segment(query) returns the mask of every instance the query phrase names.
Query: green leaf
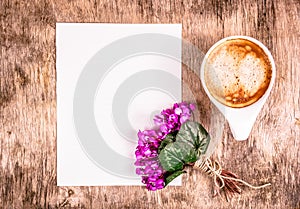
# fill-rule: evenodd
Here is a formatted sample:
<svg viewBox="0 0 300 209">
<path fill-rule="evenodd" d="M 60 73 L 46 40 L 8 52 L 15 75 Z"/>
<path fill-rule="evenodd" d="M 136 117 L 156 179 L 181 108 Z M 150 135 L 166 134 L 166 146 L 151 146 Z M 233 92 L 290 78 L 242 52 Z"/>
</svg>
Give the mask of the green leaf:
<svg viewBox="0 0 300 209">
<path fill-rule="evenodd" d="M 162 150 L 160 151 L 159 156 L 159 160 L 164 170 L 172 172 L 178 170 L 183 169 L 184 162 L 182 160 L 180 155 L 177 154 L 181 152 L 181 150 L 174 146 L 174 143 L 170 143 Z"/>
<path fill-rule="evenodd" d="M 177 135 L 172 134 L 168 134 L 166 137 L 161 143 L 158 149 L 158 153 L 160 153 L 161 150 L 165 148 L 165 145 L 166 147 L 169 143 L 173 143 L 175 140 L 175 136 Z"/>
<path fill-rule="evenodd" d="M 188 121 L 182 125 L 176 137 L 176 142 L 178 141 L 182 141 L 189 144 L 194 147 L 197 153 L 198 157 L 199 157 L 204 154 L 205 154 L 208 147 L 210 141 L 210 137 L 208 133 L 202 125 L 196 122 L 192 122 Z"/>
<path fill-rule="evenodd" d="M 170 182 L 179 175 L 183 173 L 183 169 L 185 165 L 196 162 L 206 151 L 208 147 L 210 141 L 210 137 L 206 130 L 204 129 L 202 125 L 196 122 L 185 122 L 181 127 L 178 133 L 174 133 L 167 135 L 161 144 L 159 148 L 159 160 L 164 170 L 170 173 L 166 181 L 168 183 Z"/>
<path fill-rule="evenodd" d="M 197 154 L 194 148 L 189 144 L 185 142 L 181 141 L 175 141 L 174 143 L 170 143 L 162 150 L 161 151 L 159 155 L 159 160 L 164 170 L 171 172 L 177 171 L 178 170 L 182 170 L 185 164 L 195 162 L 197 159 Z"/>
<path fill-rule="evenodd" d="M 179 171 L 176 171 L 167 176 L 165 180 L 165 186 L 166 186 L 173 180 L 180 175 L 184 173 L 186 173 L 186 171 L 181 170 L 177 170 Z"/>
</svg>

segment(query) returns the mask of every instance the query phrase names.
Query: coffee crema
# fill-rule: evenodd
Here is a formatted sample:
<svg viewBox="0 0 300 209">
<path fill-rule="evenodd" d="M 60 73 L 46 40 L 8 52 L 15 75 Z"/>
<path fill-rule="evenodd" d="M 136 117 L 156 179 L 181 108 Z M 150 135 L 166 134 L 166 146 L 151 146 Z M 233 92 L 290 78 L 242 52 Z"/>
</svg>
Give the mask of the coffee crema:
<svg viewBox="0 0 300 209">
<path fill-rule="evenodd" d="M 212 96 L 224 105 L 235 108 L 239 108 L 248 106 L 260 99 L 267 89 L 270 83 L 272 75 L 272 67 L 269 58 L 262 48 L 256 44 L 246 39 L 238 38 L 236 39 L 228 40 L 215 47 L 209 55 L 208 55 L 206 63 L 204 67 L 204 79 L 207 87 Z"/>
</svg>

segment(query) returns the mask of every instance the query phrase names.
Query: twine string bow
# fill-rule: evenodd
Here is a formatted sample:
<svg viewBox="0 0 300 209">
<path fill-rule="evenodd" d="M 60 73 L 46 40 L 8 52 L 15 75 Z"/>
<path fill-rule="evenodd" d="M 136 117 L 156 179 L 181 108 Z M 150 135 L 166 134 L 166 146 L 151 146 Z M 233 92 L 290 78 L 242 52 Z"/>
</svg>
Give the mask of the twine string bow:
<svg viewBox="0 0 300 209">
<path fill-rule="evenodd" d="M 253 189 L 260 189 L 271 185 L 270 183 L 264 184 L 260 186 L 254 186 L 241 179 L 239 179 L 237 175 L 229 171 L 223 169 L 218 161 L 212 161 L 212 160 L 208 158 L 207 160 L 201 161 L 199 160 L 195 162 L 194 167 L 201 170 L 202 171 L 208 175 L 212 177 L 213 177 L 215 186 L 219 189 L 217 191 L 216 189 L 216 194 L 220 194 L 219 192 L 223 189 L 227 202 L 236 193 L 240 194 L 242 190 L 240 187 L 241 185 L 245 185 Z"/>
</svg>

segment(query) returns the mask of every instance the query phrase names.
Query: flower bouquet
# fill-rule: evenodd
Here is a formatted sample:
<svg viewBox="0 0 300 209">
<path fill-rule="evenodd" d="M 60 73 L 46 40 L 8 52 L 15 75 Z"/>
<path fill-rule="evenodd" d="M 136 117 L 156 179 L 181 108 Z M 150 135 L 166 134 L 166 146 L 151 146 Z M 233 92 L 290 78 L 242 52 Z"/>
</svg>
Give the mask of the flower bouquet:
<svg viewBox="0 0 300 209">
<path fill-rule="evenodd" d="M 223 169 L 218 162 L 210 159 L 205 154 L 211 140 L 210 136 L 204 127 L 200 123 L 190 120 L 196 105 L 183 102 L 181 103 L 175 103 L 172 108 L 166 109 L 154 117 L 154 122 L 156 126 L 152 130 L 138 131 L 138 145 L 135 152 L 136 158 L 136 173 L 142 177 L 142 181 L 146 186 L 147 189 L 153 191 L 162 189 L 168 185 L 174 179 L 184 173 L 187 166 L 192 166 L 213 177 L 217 189 L 216 193 L 223 191 L 227 200 L 236 193 L 240 194 L 241 190 L 240 186 L 243 184 L 255 189 L 264 187 L 271 184 L 266 184 L 258 187 L 253 186 L 238 178 L 238 176 L 231 172 Z"/>
</svg>

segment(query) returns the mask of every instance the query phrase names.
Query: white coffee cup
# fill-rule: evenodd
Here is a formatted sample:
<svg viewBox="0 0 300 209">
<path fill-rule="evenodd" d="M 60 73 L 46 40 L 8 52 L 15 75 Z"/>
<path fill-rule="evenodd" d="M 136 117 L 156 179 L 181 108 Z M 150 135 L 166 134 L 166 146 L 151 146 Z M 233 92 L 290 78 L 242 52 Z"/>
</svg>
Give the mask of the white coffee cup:
<svg viewBox="0 0 300 209">
<path fill-rule="evenodd" d="M 231 36 L 220 40 L 213 45 L 208 51 L 205 56 L 201 66 L 201 70 L 200 73 L 202 85 L 206 93 L 211 101 L 221 112 L 227 120 L 234 138 L 239 141 L 245 140 L 249 137 L 250 133 L 258 115 L 267 99 L 274 84 L 276 75 L 276 70 L 274 60 L 269 50 L 262 43 L 255 39 L 247 36 Z M 207 85 L 206 85 L 204 73 L 206 64 L 208 60 L 210 54 L 220 45 L 227 41 L 233 40 L 236 39 L 243 39 L 251 42 L 255 44 L 262 49 L 267 56 L 271 66 L 272 72 L 271 78 L 268 86 L 264 93 L 258 100 L 251 104 L 247 106 L 238 108 L 236 107 L 231 107 L 222 103 L 215 98 L 208 89 Z"/>
</svg>

